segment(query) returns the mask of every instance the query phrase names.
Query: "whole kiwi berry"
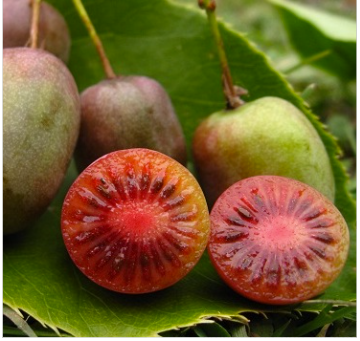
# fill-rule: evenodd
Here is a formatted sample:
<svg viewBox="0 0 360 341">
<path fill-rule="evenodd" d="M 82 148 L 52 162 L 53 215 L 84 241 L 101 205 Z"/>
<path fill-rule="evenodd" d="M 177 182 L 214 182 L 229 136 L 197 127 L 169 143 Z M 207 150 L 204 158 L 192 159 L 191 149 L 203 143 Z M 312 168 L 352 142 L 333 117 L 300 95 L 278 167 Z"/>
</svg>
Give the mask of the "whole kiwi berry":
<svg viewBox="0 0 360 341">
<path fill-rule="evenodd" d="M 217 112 L 211 115 L 202 122 L 195 132 L 193 142 L 193 156 L 200 183 L 203 189 L 210 208 L 223 191 L 239 180 L 257 175 L 275 175 L 289 177 L 308 184 L 316 189 L 333 201 L 335 189 L 334 178 L 328 156 L 324 145 L 316 130 L 301 111 L 286 100 L 274 97 L 265 97 L 245 104 L 233 110 Z"/>
<path fill-rule="evenodd" d="M 43 1 L 40 6 L 39 29 L 39 37 L 38 35 L 39 46 L 47 51 L 52 53 L 66 63 L 68 60 L 71 42 L 71 40 L 67 24 L 62 15 L 51 5 Z M 30 40 L 30 33 L 32 10 L 31 0 L 3 0 L 3 48 L 16 47 L 26 47 Z"/>
<path fill-rule="evenodd" d="M 4 212 L 3 228 L 4 234 L 14 233 L 32 224 L 45 210 L 54 197 L 63 179 L 74 150 L 79 131 L 80 121 L 80 104 L 77 86 L 71 74 L 61 60 L 46 51 L 28 48 L 9 48 L 3 50 L 3 206 Z"/>
<path fill-rule="evenodd" d="M 121 76 L 104 80 L 97 84 L 86 89 L 81 95 L 81 126 L 79 140 L 75 153 L 75 161 L 80 172 L 91 163 L 101 156 L 117 150 L 133 148 L 145 148 L 161 152 L 173 158 L 182 164 L 186 165 L 186 146 L 182 128 L 172 105 L 170 98 L 161 84 L 150 78 L 143 76 Z"/>
</svg>

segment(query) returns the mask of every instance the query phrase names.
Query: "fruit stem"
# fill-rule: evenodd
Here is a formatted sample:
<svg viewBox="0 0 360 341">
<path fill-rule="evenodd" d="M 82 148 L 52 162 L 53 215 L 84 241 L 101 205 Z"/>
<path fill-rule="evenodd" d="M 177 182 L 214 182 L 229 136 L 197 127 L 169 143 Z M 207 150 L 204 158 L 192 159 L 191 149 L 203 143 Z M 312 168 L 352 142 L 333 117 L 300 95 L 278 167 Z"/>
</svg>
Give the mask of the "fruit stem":
<svg viewBox="0 0 360 341">
<path fill-rule="evenodd" d="M 246 90 L 236 86 L 234 86 L 227 59 L 222 38 L 220 32 L 215 12 L 216 8 L 216 4 L 215 0 L 198 0 L 198 4 L 200 8 L 205 9 L 213 36 L 216 44 L 222 70 L 223 91 L 227 102 L 227 109 L 234 109 L 246 103 L 240 98 L 240 95 L 244 95 L 248 92 Z"/>
<path fill-rule="evenodd" d="M 88 31 L 89 34 L 93 42 L 102 62 L 105 74 L 108 79 L 116 78 L 116 74 L 114 72 L 112 68 L 101 41 L 97 33 L 83 4 L 81 0 L 73 0 L 74 5 L 79 15 Z"/>
<path fill-rule="evenodd" d="M 31 25 L 30 32 L 30 47 L 33 48 L 37 48 L 38 46 L 38 36 L 39 26 L 40 10 L 41 0 L 33 0 L 31 1 L 32 11 Z"/>
</svg>

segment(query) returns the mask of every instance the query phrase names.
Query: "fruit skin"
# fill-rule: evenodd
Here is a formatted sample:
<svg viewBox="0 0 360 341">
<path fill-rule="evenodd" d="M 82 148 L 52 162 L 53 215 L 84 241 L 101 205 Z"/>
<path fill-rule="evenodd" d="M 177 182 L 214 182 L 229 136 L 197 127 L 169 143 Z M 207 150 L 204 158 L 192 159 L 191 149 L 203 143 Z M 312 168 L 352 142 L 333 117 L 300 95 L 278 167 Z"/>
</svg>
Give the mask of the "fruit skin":
<svg viewBox="0 0 360 341">
<path fill-rule="evenodd" d="M 323 292 L 339 275 L 346 261 L 349 249 L 349 232 L 345 220 L 330 200 L 310 186 L 290 178 L 275 176 L 256 176 L 239 181 L 226 190 L 217 200 L 210 214 L 211 224 L 211 232 L 208 249 L 212 263 L 224 281 L 235 291 L 248 298 L 262 303 L 280 305 L 298 303 L 311 298 Z"/>
<path fill-rule="evenodd" d="M 199 181 L 203 189 L 210 208 L 222 192 L 235 182 L 245 178 L 257 175 L 277 175 L 293 178 L 306 183 L 320 191 L 330 199 L 334 201 L 335 184 L 331 166 L 327 153 L 322 141 L 314 128 L 304 115 L 292 104 L 282 99 L 274 97 L 264 97 L 227 112 L 222 111 L 212 114 L 202 122 L 195 132 L 193 142 L 193 155 Z"/>
<path fill-rule="evenodd" d="M 86 89 L 81 95 L 81 106 L 82 120 L 79 141 L 75 155 L 76 164 L 80 171 L 99 157 L 115 150 L 134 148 L 147 148 L 161 152 L 175 159 L 184 165 L 186 164 L 186 145 L 181 126 L 175 113 L 169 97 L 161 85 L 155 80 L 142 76 L 129 76 L 108 79 Z"/>
<path fill-rule="evenodd" d="M 68 26 L 63 17 L 53 6 L 43 1 L 40 8 L 39 31 L 38 42 L 40 47 L 55 55 L 66 63 L 68 61 L 71 42 Z M 18 47 L 24 47 L 28 45 L 30 41 L 30 32 L 32 12 L 31 0 L 3 0 L 3 48 Z"/>
<path fill-rule="evenodd" d="M 11 48 L 3 50 L 3 185 L 4 223 L 3 228 L 4 234 L 16 232 L 32 224 L 45 210 L 55 195 L 63 179 L 74 150 L 80 126 L 80 104 L 78 91 L 74 79 L 64 64 L 57 58 L 51 54 L 41 50 L 26 48 Z"/>
<path fill-rule="evenodd" d="M 137 294 L 157 291 L 173 285 L 185 276 L 196 264 L 206 248 L 210 231 L 209 213 L 204 195 L 194 176 L 181 164 L 164 154 L 151 150 L 139 148 L 112 152 L 99 158 L 82 172 L 70 188 L 64 200 L 61 218 L 62 233 L 66 247 L 75 265 L 90 279 L 102 287 L 122 293 Z"/>
</svg>

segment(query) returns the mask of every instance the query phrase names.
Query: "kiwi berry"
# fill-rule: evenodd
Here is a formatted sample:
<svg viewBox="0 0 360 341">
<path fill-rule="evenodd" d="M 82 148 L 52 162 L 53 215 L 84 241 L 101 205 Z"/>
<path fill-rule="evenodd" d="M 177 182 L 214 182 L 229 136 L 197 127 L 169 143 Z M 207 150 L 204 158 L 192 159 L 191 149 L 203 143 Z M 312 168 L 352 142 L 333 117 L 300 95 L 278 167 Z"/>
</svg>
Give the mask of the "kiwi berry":
<svg viewBox="0 0 360 341">
<path fill-rule="evenodd" d="M 79 132 L 80 122 L 80 101 L 77 86 L 71 74 L 62 61 L 53 55 L 43 50 L 28 48 L 9 48 L 3 50 L 3 211 L 4 215 L 3 226 L 4 234 L 16 232 L 30 225 L 43 213 L 54 197 L 63 179 L 74 150 Z"/>
<path fill-rule="evenodd" d="M 81 171 L 92 162 L 101 156 L 116 150 L 135 148 L 146 148 L 161 152 L 186 165 L 186 147 L 185 140 L 180 123 L 173 108 L 171 101 L 163 87 L 156 81 L 144 76 L 120 76 L 118 77 L 104 80 L 97 84 L 86 89 L 81 95 L 81 106 L 82 120 L 79 141 L 75 154 L 75 158 L 78 169 Z"/>
<path fill-rule="evenodd" d="M 71 42 L 71 40 L 67 24 L 63 16 L 51 5 L 43 1 L 40 6 L 39 30 L 39 34 L 38 38 L 40 47 L 53 54 L 66 63 L 68 60 Z M 30 32 L 32 13 L 32 9 L 31 0 L 3 0 L 3 48 L 20 47 L 27 47 L 30 41 Z"/>
<path fill-rule="evenodd" d="M 66 247 L 75 265 L 90 279 L 101 286 L 117 292 L 135 294 L 157 291 L 175 284 L 191 270 L 200 258 L 206 247 L 210 230 L 209 214 L 203 193 L 196 180 L 188 170 L 175 160 L 161 153 L 146 149 L 131 149 L 112 152 L 99 158 L 84 170 L 69 189 L 64 201 L 61 218 L 62 233 Z"/>
<path fill-rule="evenodd" d="M 211 115 L 202 122 L 195 132 L 193 142 L 193 155 L 199 181 L 203 189 L 210 208 L 223 191 L 236 182 L 242 179 L 258 175 L 275 175 L 289 177 L 308 184 L 321 192 L 333 202 L 335 194 L 335 183 L 329 158 L 324 145 L 316 130 L 302 112 L 288 101 L 274 97 L 264 97 L 240 106 L 232 110 L 218 112 Z"/>
<path fill-rule="evenodd" d="M 208 248 L 211 260 L 222 279 L 235 291 L 248 298 L 262 303 L 283 305 L 299 303 L 322 293 L 339 275 L 347 258 L 349 247 L 349 232 L 345 221 L 341 214 L 329 199 L 312 187 L 293 179 L 276 176 L 256 176 L 241 180 L 230 187 L 218 198 L 210 214 L 211 224 L 211 233 Z"/>
</svg>

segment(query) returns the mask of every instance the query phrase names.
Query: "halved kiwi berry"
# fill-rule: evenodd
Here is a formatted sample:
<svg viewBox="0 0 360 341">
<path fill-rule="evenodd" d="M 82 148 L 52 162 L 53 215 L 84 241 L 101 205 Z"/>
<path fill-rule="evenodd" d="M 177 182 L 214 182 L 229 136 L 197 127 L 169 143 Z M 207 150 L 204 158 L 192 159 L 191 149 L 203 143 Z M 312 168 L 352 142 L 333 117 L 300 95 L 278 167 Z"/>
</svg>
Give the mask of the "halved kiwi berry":
<svg viewBox="0 0 360 341">
<path fill-rule="evenodd" d="M 349 247 L 349 234 L 346 222 L 335 206 L 322 194 L 308 185 L 292 179 L 278 176 L 256 176 L 239 181 L 227 189 L 216 202 L 210 214 L 211 224 L 211 234 L 208 248 L 211 260 L 222 279 L 234 290 L 247 298 L 267 304 L 291 304 L 301 302 L 322 293 L 339 275 L 347 258 Z"/>
<path fill-rule="evenodd" d="M 146 149 L 128 149 L 107 154 L 94 162 L 81 173 L 69 190 L 63 204 L 61 220 L 63 236 L 67 250 L 77 267 L 89 278 L 105 288 L 119 292 L 136 294 L 156 291 L 173 285 L 186 275 L 199 260 L 207 245 L 210 229 L 209 213 L 203 193 L 195 178 L 186 168 L 173 159 L 161 153 Z"/>
</svg>

